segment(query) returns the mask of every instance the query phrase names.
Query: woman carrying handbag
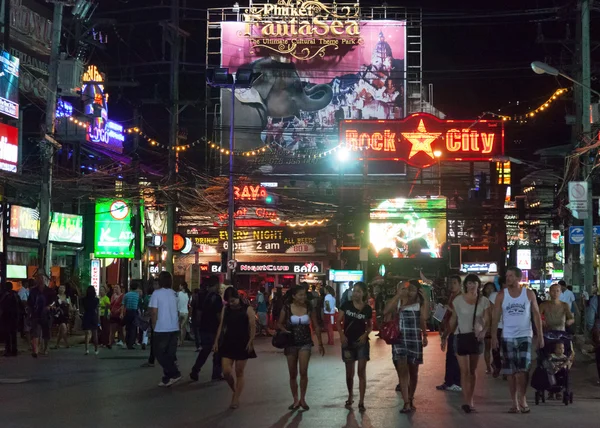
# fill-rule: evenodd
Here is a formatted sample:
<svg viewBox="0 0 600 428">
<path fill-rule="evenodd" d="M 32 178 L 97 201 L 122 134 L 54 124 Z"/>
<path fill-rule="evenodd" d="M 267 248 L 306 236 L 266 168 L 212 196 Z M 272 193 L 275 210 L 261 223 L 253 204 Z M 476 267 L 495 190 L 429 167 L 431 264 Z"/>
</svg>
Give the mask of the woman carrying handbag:
<svg viewBox="0 0 600 428">
<path fill-rule="evenodd" d="M 491 318 L 490 301 L 480 293 L 481 281 L 477 275 L 468 274 L 463 283 L 463 294 L 456 297 L 453 302 L 454 309 L 450 321 L 450 327 L 446 332 L 455 330 L 457 325 L 456 348 L 461 375 L 462 390 L 465 403 L 461 407 L 467 414 L 475 411 L 473 399 L 477 377 L 476 372 L 480 357 L 483 352 L 485 335 L 491 324 Z M 446 349 L 447 333 L 442 336 L 442 351 Z"/>
</svg>

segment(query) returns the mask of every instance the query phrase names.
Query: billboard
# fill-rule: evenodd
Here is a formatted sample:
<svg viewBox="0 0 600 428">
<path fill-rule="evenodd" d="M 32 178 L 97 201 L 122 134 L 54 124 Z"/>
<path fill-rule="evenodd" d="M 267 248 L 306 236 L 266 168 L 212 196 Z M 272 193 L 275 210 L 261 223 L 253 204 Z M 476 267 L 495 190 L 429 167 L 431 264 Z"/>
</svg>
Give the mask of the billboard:
<svg viewBox="0 0 600 428">
<path fill-rule="evenodd" d="M 324 253 L 327 249 L 327 234 L 317 228 L 267 227 L 243 227 L 234 229 L 233 241 L 236 254 L 305 254 Z M 227 228 L 199 228 L 193 227 L 180 227 L 178 231 L 184 236 L 190 238 L 192 242 L 198 249 L 198 253 L 217 254 L 227 250 L 228 240 Z"/>
<path fill-rule="evenodd" d="M 376 21 L 361 21 L 358 9 L 353 6 L 335 8 L 317 1 L 295 3 L 291 1 L 280 4 L 253 4 L 243 15 L 243 22 L 221 22 L 221 65 L 233 73 L 242 68 L 261 74 L 248 89 L 236 88 L 234 104 L 229 89 L 222 90 L 222 142 L 229 139 L 229 120 L 234 109 L 236 152 L 252 151 L 261 147 L 268 148 L 244 159 L 247 168 L 269 174 L 334 174 L 335 160 L 321 155 L 339 146 L 338 123 L 340 119 L 399 119 L 405 117 L 405 52 L 406 22 L 386 20 Z M 396 162 L 396 167 L 401 174 L 405 169 Z"/>
<path fill-rule="evenodd" d="M 394 258 L 441 258 L 441 245 L 446 241 L 446 199 L 442 197 L 407 199 L 402 198 L 392 199 L 383 201 L 375 208 L 371 210 L 370 217 L 371 221 L 369 227 L 370 245 L 378 256 L 385 252 Z"/>
<path fill-rule="evenodd" d="M 19 59 L 5 51 L 0 52 L 0 112 L 16 119 L 19 117 Z"/>
<path fill-rule="evenodd" d="M 18 128 L 0 123 L 0 170 L 11 172 L 17 172 L 18 160 L 18 146 L 19 142 L 18 133 Z M 0 80 L 2 80 L 4 76 L 0 76 Z"/>
<path fill-rule="evenodd" d="M 293 274 L 308 273 L 314 273 L 318 274 L 323 273 L 322 262 L 275 262 L 271 263 L 257 262 L 238 262 L 236 266 L 236 273 L 240 274 L 244 273 L 248 274 L 271 273 L 289 273 Z M 221 273 L 221 264 L 217 262 L 209 262 L 209 271 L 212 273 Z"/>
<path fill-rule="evenodd" d="M 135 236 L 131 229 L 131 205 L 130 201 L 119 199 L 104 199 L 96 201 L 95 214 L 95 229 L 94 252 L 95 258 L 134 258 L 134 248 L 133 241 Z"/>
<path fill-rule="evenodd" d="M 504 136 L 503 121 L 489 120 L 443 120 L 426 113 L 416 113 L 402 120 L 343 120 L 340 125 L 340 141 L 353 150 L 363 151 L 369 160 L 381 160 L 398 159 L 417 167 L 427 167 L 439 161 L 488 161 L 495 156 L 504 155 Z"/>
<path fill-rule="evenodd" d="M 81 244 L 83 239 L 83 217 L 79 215 L 60 213 L 52 213 L 49 235 L 49 240 L 52 242 L 62 243 Z M 11 206 L 10 229 L 9 236 L 15 238 L 37 240 L 39 236 L 39 213 L 37 209 L 13 205 Z"/>
</svg>

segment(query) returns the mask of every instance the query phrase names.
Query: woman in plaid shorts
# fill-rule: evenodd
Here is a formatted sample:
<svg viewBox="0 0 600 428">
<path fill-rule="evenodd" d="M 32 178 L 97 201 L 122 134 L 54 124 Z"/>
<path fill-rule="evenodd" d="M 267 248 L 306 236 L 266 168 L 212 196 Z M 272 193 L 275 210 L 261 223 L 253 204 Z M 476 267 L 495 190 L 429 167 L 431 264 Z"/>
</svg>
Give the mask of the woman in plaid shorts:
<svg viewBox="0 0 600 428">
<path fill-rule="evenodd" d="M 404 403 L 401 413 L 410 413 L 416 410 L 414 403 L 414 395 L 417 387 L 419 366 L 423 363 L 423 347 L 428 345 L 426 324 L 429 311 L 429 303 L 424 295 L 418 280 L 411 280 L 406 283 L 399 283 L 396 295 L 391 301 L 386 304 L 384 315 L 392 314 L 395 310 L 398 314 L 401 334 L 399 343 L 392 345 L 392 355 L 394 364 L 398 373 L 400 389 Z"/>
</svg>

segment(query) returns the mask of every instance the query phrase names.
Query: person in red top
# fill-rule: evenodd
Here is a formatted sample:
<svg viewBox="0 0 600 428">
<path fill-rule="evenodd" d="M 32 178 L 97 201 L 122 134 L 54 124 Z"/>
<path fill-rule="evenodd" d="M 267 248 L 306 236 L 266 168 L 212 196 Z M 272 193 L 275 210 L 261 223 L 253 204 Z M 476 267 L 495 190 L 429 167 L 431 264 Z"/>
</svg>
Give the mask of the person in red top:
<svg viewBox="0 0 600 428">
<path fill-rule="evenodd" d="M 435 388 L 439 390 L 462 392 L 461 384 L 459 363 L 456 356 L 454 332 L 449 332 L 447 339 L 445 371 L 445 382 Z M 454 299 L 461 294 L 461 279 L 459 275 L 450 275 L 447 284 L 450 295 L 446 307 L 447 311 L 441 326 L 441 331 L 444 332 L 449 328 L 449 322 L 454 309 L 452 303 Z"/>
</svg>

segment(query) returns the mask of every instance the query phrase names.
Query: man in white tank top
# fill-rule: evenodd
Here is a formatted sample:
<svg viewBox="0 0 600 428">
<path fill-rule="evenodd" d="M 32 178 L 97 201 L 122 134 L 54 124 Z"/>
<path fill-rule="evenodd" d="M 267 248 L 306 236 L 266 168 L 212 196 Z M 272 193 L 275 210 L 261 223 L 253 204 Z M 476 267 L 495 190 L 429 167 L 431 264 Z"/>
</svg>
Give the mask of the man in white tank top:
<svg viewBox="0 0 600 428">
<path fill-rule="evenodd" d="M 531 363 L 533 330 L 531 324 L 532 317 L 536 327 L 536 331 L 541 332 L 542 328 L 541 318 L 535 295 L 532 291 L 520 286 L 521 270 L 515 267 L 507 269 L 506 278 L 506 284 L 507 288 L 499 292 L 495 302 L 492 324 L 492 349 L 500 348 L 502 355 L 502 367 L 501 374 L 508 375 L 512 404 L 509 413 L 529 413 L 531 409 L 527 406 L 526 392 L 529 381 L 529 371 Z M 503 321 L 502 338 L 498 338 L 497 329 L 501 316 Z M 544 348 L 543 334 L 537 336 L 537 348 Z"/>
</svg>

